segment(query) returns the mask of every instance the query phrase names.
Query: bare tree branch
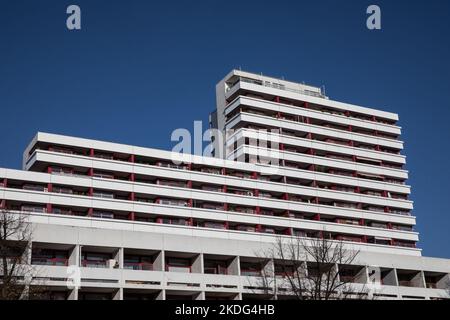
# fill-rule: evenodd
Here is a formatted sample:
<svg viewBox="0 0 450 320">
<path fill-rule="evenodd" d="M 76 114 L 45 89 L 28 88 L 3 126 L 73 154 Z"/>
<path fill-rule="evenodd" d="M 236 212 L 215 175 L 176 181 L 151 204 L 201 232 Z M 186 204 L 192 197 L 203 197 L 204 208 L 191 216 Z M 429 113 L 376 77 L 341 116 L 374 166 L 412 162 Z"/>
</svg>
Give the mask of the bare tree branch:
<svg viewBox="0 0 450 320">
<path fill-rule="evenodd" d="M 32 230 L 31 225 L 28 221 L 28 216 L 22 213 L 11 212 L 3 208 L 0 212 L 0 300 L 14 300 L 31 298 L 39 294 L 43 291 L 43 286 L 39 287 L 32 287 L 33 275 L 33 269 L 30 263 L 29 258 L 31 251 Z"/>
<path fill-rule="evenodd" d="M 361 298 L 367 295 L 365 285 L 360 283 L 361 289 L 356 289 L 355 283 L 359 274 L 341 275 L 339 267 L 351 266 L 355 264 L 359 251 L 346 249 L 343 242 L 329 239 L 324 235 L 317 238 L 307 238 L 295 237 L 288 239 L 279 237 L 272 248 L 260 256 L 270 257 L 273 267 L 273 272 L 263 272 L 261 279 L 264 287 L 271 287 L 268 291 L 273 292 L 274 299 L 278 299 L 280 295 L 300 300 L 330 300 L 354 298 Z"/>
</svg>

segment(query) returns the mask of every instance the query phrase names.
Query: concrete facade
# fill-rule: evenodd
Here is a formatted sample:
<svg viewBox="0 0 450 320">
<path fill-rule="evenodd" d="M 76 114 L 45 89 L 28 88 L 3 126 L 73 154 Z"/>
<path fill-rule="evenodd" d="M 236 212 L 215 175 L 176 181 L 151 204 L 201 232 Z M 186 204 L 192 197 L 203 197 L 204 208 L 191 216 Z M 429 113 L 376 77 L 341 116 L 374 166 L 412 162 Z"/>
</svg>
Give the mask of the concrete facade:
<svg viewBox="0 0 450 320">
<path fill-rule="evenodd" d="M 361 251 L 355 263 L 361 270 L 355 287 L 367 284 L 372 267 L 382 273 L 380 286 L 370 294 L 383 299 L 448 299 L 450 260 L 423 257 L 417 245 L 420 237 L 414 229 L 417 220 L 411 213 L 413 202 L 409 200 L 408 171 L 403 168 L 406 162 L 396 114 L 330 100 L 318 88 L 234 70 L 216 86 L 217 111 L 211 115 L 211 126 L 223 131 L 234 130 L 224 141 L 215 140 L 214 157 L 175 154 L 167 151 L 38 132 L 23 154 L 23 170 L 0 169 L 0 207 L 9 211 L 26 213 L 34 227 L 31 261 L 37 270 L 36 278 L 43 280 L 51 289 L 50 299 L 223 299 L 274 298 L 258 286 L 258 274 L 270 261 L 260 255 L 271 248 L 277 239 L 297 236 L 305 238 L 327 237 L 332 241 L 343 241 L 346 247 Z M 258 156 L 275 150 L 277 166 L 259 163 Z M 66 287 L 72 272 L 80 271 L 81 288 Z M 260 135 L 260 129 L 276 129 L 275 133 Z M 182 160 L 182 164 L 174 164 L 173 159 Z"/>
</svg>

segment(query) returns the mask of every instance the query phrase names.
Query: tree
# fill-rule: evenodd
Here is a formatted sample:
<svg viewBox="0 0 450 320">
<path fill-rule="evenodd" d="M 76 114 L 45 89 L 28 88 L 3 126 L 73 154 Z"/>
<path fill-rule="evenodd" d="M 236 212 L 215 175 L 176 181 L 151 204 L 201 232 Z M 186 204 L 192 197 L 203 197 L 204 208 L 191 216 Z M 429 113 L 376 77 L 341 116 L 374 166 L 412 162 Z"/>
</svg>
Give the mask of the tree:
<svg viewBox="0 0 450 320">
<path fill-rule="evenodd" d="M 330 240 L 325 237 L 317 238 L 308 238 L 294 237 L 290 239 L 277 238 L 276 244 L 262 256 L 270 257 L 270 262 L 261 272 L 261 283 L 260 288 L 264 288 L 266 294 L 271 294 L 275 300 L 283 296 L 300 300 L 330 300 L 355 298 L 360 299 L 368 296 L 365 284 L 366 278 L 363 273 L 364 269 L 358 270 L 355 263 L 360 251 L 346 249 L 343 241 Z M 356 286 L 355 282 L 360 282 Z"/>
<path fill-rule="evenodd" d="M 31 225 L 28 221 L 28 216 L 22 213 L 11 212 L 4 209 L 0 211 L 0 300 L 9 300 L 28 299 L 39 295 L 43 287 L 39 288 L 31 286 L 34 272 L 29 260 L 31 248 L 32 231 Z"/>
</svg>

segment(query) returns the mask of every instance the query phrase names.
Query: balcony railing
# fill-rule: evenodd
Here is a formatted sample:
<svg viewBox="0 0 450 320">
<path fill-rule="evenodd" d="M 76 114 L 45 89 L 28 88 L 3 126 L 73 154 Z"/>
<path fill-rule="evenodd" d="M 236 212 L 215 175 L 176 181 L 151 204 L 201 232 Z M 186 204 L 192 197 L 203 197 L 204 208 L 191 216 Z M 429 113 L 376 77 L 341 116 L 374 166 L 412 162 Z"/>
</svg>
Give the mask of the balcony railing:
<svg viewBox="0 0 450 320">
<path fill-rule="evenodd" d="M 244 269 L 241 269 L 241 275 L 244 276 L 257 276 L 255 277 L 261 276 L 262 272 L 261 270 Z"/>
<path fill-rule="evenodd" d="M 96 268 L 107 268 L 107 265 L 108 261 L 106 260 L 83 260 L 82 259 L 81 264 L 83 267 Z"/>
<path fill-rule="evenodd" d="M 433 282 L 426 282 L 426 288 L 436 289 L 437 288 L 437 284 Z"/>
<path fill-rule="evenodd" d="M 124 269 L 135 270 L 146 270 L 150 271 L 153 270 L 153 265 L 152 263 L 144 262 L 124 262 Z"/>
<path fill-rule="evenodd" d="M 236 82 L 227 90 L 231 90 L 234 86 L 240 82 L 248 83 L 273 88 L 282 90 L 311 96 L 325 98 L 325 96 L 321 93 L 305 89 L 297 89 L 286 87 L 285 85 L 271 82 L 270 81 L 266 81 L 256 80 L 248 78 L 241 78 Z"/>
<path fill-rule="evenodd" d="M 398 281 L 399 285 L 399 286 L 410 287 L 414 287 L 414 283 L 413 285 L 412 281 L 406 280 L 400 280 Z"/>
<path fill-rule="evenodd" d="M 56 258 L 32 257 L 31 263 L 34 265 L 40 265 L 59 266 L 67 266 L 68 264 L 68 259 L 66 258 Z"/>
<path fill-rule="evenodd" d="M 219 266 L 217 267 L 205 267 L 204 269 L 204 273 L 209 274 L 218 274 L 227 275 L 227 273 L 228 275 L 227 268 Z"/>
</svg>

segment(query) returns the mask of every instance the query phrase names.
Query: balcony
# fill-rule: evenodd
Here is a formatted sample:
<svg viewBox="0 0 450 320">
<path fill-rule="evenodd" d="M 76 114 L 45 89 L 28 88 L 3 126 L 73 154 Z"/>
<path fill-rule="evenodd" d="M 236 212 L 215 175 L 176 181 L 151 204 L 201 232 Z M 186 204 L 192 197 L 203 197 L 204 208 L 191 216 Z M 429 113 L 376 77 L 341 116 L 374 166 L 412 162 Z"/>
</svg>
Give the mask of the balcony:
<svg viewBox="0 0 450 320">
<path fill-rule="evenodd" d="M 260 212 L 261 215 L 269 216 L 273 216 L 275 215 L 273 210 L 263 209 L 261 209 Z"/>
<path fill-rule="evenodd" d="M 31 264 L 33 265 L 37 265 L 56 266 L 67 266 L 68 264 L 68 259 L 66 258 L 53 258 L 34 256 L 36 257 L 32 257 Z"/>
<path fill-rule="evenodd" d="M 221 170 L 218 168 L 203 167 L 200 169 L 200 173 L 201 172 L 212 174 L 216 174 L 219 175 L 221 174 Z"/>
<path fill-rule="evenodd" d="M 392 229 L 397 230 L 412 232 L 413 231 L 413 227 L 412 226 L 404 225 L 392 225 Z"/>
<path fill-rule="evenodd" d="M 341 224 L 354 225 L 358 225 L 360 224 L 358 220 L 344 219 L 336 219 L 335 222 Z"/>
<path fill-rule="evenodd" d="M 212 192 L 222 192 L 223 190 L 224 189 L 220 186 L 208 185 L 203 185 L 199 188 L 202 190 Z"/>
<path fill-rule="evenodd" d="M 44 206 L 26 205 L 22 205 L 20 208 L 21 211 L 27 212 L 42 213 L 46 213 L 47 211 L 46 207 Z"/>
<path fill-rule="evenodd" d="M 256 232 L 256 228 L 255 226 L 247 225 L 238 225 L 233 228 L 238 231 L 251 232 Z"/>
<path fill-rule="evenodd" d="M 71 208 L 57 207 L 53 207 L 52 212 L 53 214 L 66 215 L 73 215 L 73 212 Z"/>
<path fill-rule="evenodd" d="M 107 153 L 105 153 L 95 152 L 93 156 L 96 158 L 110 160 L 114 160 L 114 158 L 113 154 Z"/>
<path fill-rule="evenodd" d="M 170 162 L 158 162 L 157 161 L 156 166 L 168 168 L 183 170 L 188 170 L 189 168 L 189 166 L 185 164 L 182 164 L 178 165 Z"/>
<path fill-rule="evenodd" d="M 253 84 L 261 86 L 273 88 L 286 91 L 307 95 L 311 96 L 324 98 L 325 96 L 321 93 L 319 89 L 316 89 L 317 91 L 308 90 L 308 89 L 291 88 L 287 87 L 283 84 L 267 81 L 258 80 L 249 78 L 241 77 L 239 77 L 239 80 L 228 86 L 227 91 L 233 89 L 236 85 L 240 83 L 240 82 Z"/>
<path fill-rule="evenodd" d="M 166 199 L 159 199 L 154 203 L 166 205 L 177 206 L 187 207 L 188 205 L 188 201 L 186 200 L 167 199 Z"/>
<path fill-rule="evenodd" d="M 112 219 L 116 218 L 115 217 L 114 213 L 105 211 L 93 211 L 92 216 L 92 217 L 97 218 Z"/>
<path fill-rule="evenodd" d="M 235 212 L 251 214 L 255 214 L 255 209 L 250 207 L 234 206 L 230 206 L 229 211 L 235 211 Z"/>
<path fill-rule="evenodd" d="M 118 249 L 110 248 L 103 248 L 99 249 L 94 247 L 83 247 L 81 254 L 81 266 L 89 268 L 119 268 L 118 255 Z"/>
<path fill-rule="evenodd" d="M 334 237 L 336 240 L 340 241 L 357 242 L 363 242 L 361 237 L 346 235 L 338 235 Z"/>
<path fill-rule="evenodd" d="M 177 218 L 164 217 L 160 218 L 157 218 L 157 223 L 167 224 L 174 225 L 186 226 L 190 226 L 190 222 L 189 219 Z"/>
<path fill-rule="evenodd" d="M 31 259 L 31 264 L 34 265 L 57 266 L 67 266 L 68 264 L 70 253 L 70 249 L 66 249 L 62 247 L 56 248 L 49 244 L 37 243 L 33 243 Z"/>
<path fill-rule="evenodd" d="M 329 143 L 333 144 L 337 144 L 340 145 L 347 146 L 349 145 L 349 141 L 343 140 L 341 140 L 328 138 L 323 141 Z"/>
<path fill-rule="evenodd" d="M 386 223 L 372 222 L 371 222 L 367 225 L 374 228 L 376 228 L 387 229 L 388 227 Z"/>
<path fill-rule="evenodd" d="M 350 265 L 346 265 L 340 264 L 338 267 L 338 272 L 340 281 L 346 283 L 367 283 L 366 270 L 364 266 Z"/>
<path fill-rule="evenodd" d="M 174 187 L 185 188 L 188 186 L 186 182 L 182 181 L 168 180 L 162 180 L 158 179 L 156 182 L 157 185 L 160 185 Z"/>
<path fill-rule="evenodd" d="M 94 197 L 109 199 L 114 199 L 115 197 L 113 193 L 112 192 L 102 191 L 95 191 L 95 189 L 92 195 Z"/>
<path fill-rule="evenodd" d="M 24 190 L 35 191 L 42 192 L 46 192 L 48 191 L 47 187 L 42 185 L 28 184 L 24 184 L 22 188 Z"/>
<path fill-rule="evenodd" d="M 356 203 L 350 203 L 338 202 L 334 202 L 332 205 L 336 206 L 334 207 L 346 208 L 353 209 L 357 209 L 358 207 Z"/>
<path fill-rule="evenodd" d="M 192 261 L 190 258 L 178 257 L 166 257 L 166 262 L 165 271 L 170 272 L 187 273 L 191 273 L 192 271 Z"/>
<path fill-rule="evenodd" d="M 220 205 L 215 203 L 200 203 L 199 205 L 198 201 L 195 201 L 195 205 L 193 206 L 197 207 L 212 210 L 224 210 L 224 205 Z"/>
<path fill-rule="evenodd" d="M 114 174 L 110 173 L 102 172 L 94 172 L 92 176 L 96 178 L 107 179 L 115 179 L 115 178 Z"/>
<path fill-rule="evenodd" d="M 65 194 L 74 194 L 74 190 L 68 187 L 53 186 L 52 188 L 52 192 L 56 193 Z"/>
<path fill-rule="evenodd" d="M 254 196 L 253 191 L 244 189 L 242 189 L 228 188 L 227 191 L 229 193 L 238 195 L 247 196 Z"/>
<path fill-rule="evenodd" d="M 206 274 L 210 274 L 225 275 L 229 274 L 228 269 L 230 265 L 230 260 L 226 258 L 220 258 L 220 256 L 205 255 L 204 258 L 204 273 Z"/>
<path fill-rule="evenodd" d="M 224 230 L 227 229 L 226 224 L 221 222 L 218 222 L 206 221 L 201 223 L 198 225 L 205 228 L 220 229 Z"/>
<path fill-rule="evenodd" d="M 241 258 L 240 264 L 241 276 L 253 276 L 257 277 L 261 276 L 263 272 L 264 266 L 267 262 L 266 260 L 255 258 Z"/>
<path fill-rule="evenodd" d="M 95 268 L 107 268 L 108 266 L 108 261 L 110 260 L 105 260 L 101 259 L 97 260 L 93 260 L 83 259 L 85 260 L 81 260 L 81 265 L 82 267 Z"/>
<path fill-rule="evenodd" d="M 397 274 L 398 284 L 399 286 L 410 287 L 417 287 L 422 288 L 425 286 L 425 282 L 423 278 L 423 274 L 419 271 L 413 270 L 396 269 Z"/>
<path fill-rule="evenodd" d="M 416 248 L 416 246 L 415 242 L 410 242 L 404 241 L 394 240 L 392 244 L 394 246 L 409 248 Z"/>
<path fill-rule="evenodd" d="M 145 270 L 149 271 L 153 270 L 153 264 L 148 262 L 132 262 L 126 258 L 125 257 L 124 265 L 124 269 L 135 270 Z"/>
<path fill-rule="evenodd" d="M 67 154 L 81 154 L 77 152 L 70 148 L 57 146 L 52 146 L 48 148 L 49 151 L 54 152 L 62 153 Z"/>
<path fill-rule="evenodd" d="M 389 212 L 393 214 L 397 214 L 406 216 L 410 216 L 411 215 L 409 211 L 407 211 L 399 209 L 393 209 L 391 208 Z"/>
<path fill-rule="evenodd" d="M 370 243 L 382 245 L 391 245 L 392 240 L 390 239 L 392 238 L 378 237 L 369 237 L 367 240 L 368 243 Z"/>
<path fill-rule="evenodd" d="M 448 289 L 448 286 L 450 282 L 450 278 L 448 274 L 443 273 L 435 272 L 424 271 L 425 283 L 426 288 L 437 289 Z"/>
</svg>

